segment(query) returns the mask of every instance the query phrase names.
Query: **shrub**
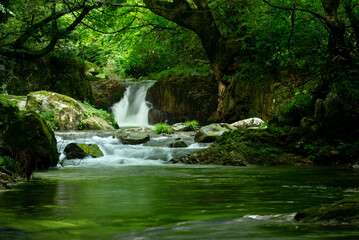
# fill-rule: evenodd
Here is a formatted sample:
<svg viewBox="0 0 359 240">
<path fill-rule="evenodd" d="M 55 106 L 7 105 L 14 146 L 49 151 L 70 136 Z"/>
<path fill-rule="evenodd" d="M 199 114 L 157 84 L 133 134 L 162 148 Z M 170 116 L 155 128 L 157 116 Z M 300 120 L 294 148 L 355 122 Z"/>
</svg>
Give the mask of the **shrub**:
<svg viewBox="0 0 359 240">
<path fill-rule="evenodd" d="M 187 124 L 193 128 L 193 130 L 194 130 L 198 129 L 199 125 L 197 121 L 195 120 L 191 120 L 193 121 L 186 121 L 186 125 Z"/>
<path fill-rule="evenodd" d="M 155 132 L 157 134 L 164 133 L 168 133 L 168 134 L 173 132 L 172 127 L 170 125 L 163 123 L 159 123 L 155 125 L 154 133 Z"/>
</svg>

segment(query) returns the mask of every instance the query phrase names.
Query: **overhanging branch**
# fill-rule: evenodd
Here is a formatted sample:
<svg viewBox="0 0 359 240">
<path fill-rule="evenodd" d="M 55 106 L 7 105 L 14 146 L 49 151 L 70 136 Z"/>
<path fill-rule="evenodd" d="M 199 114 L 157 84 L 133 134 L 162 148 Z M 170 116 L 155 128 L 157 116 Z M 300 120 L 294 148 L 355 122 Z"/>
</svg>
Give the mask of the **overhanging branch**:
<svg viewBox="0 0 359 240">
<path fill-rule="evenodd" d="M 297 11 L 309 13 L 316 17 L 325 22 L 327 20 L 324 17 L 319 14 L 314 12 L 307 9 L 295 8 L 287 7 L 277 6 L 273 4 L 266 0 L 263 0 L 263 2 L 274 8 L 288 11 Z"/>
</svg>

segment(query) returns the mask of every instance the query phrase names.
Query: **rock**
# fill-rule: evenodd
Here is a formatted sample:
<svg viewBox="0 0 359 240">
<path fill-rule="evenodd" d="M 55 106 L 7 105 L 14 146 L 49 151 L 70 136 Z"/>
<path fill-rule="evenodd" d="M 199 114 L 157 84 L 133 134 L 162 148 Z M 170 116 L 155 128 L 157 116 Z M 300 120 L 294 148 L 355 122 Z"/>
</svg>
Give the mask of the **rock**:
<svg viewBox="0 0 359 240">
<path fill-rule="evenodd" d="M 359 161 L 352 166 L 353 170 L 358 171 L 359 171 Z"/>
<path fill-rule="evenodd" d="M 185 148 L 189 146 L 185 143 L 186 142 L 181 141 L 177 141 L 172 143 L 168 146 L 171 148 Z"/>
<path fill-rule="evenodd" d="M 104 155 L 97 144 L 84 144 L 74 143 L 70 143 L 65 147 L 64 152 L 66 156 L 66 159 L 82 159 L 88 156 L 90 156 L 94 158 L 101 157 Z"/>
<path fill-rule="evenodd" d="M 28 95 L 27 98 L 26 108 L 30 110 L 40 112 L 44 112 L 48 110 L 52 111 L 54 116 L 53 121 L 59 130 L 84 130 L 88 129 L 95 130 L 111 130 L 115 129 L 105 120 L 93 114 L 95 112 L 95 108 L 90 108 L 70 97 L 63 95 L 55 93 L 43 91 L 33 92 Z"/>
<path fill-rule="evenodd" d="M 320 126 L 318 134 L 327 138 L 338 139 L 357 139 L 358 135 L 358 131 L 353 131 L 353 126 L 358 126 L 359 122 L 359 115 L 357 111 L 351 109 L 345 105 L 337 94 L 333 93 L 329 93 L 324 100 L 318 98 L 315 104 L 315 110 L 314 119 L 318 124 Z"/>
<path fill-rule="evenodd" d="M 8 71 L 13 73 L 17 80 L 18 81 L 9 81 L 10 79 L 0 77 L 0 88 L 3 84 L 7 84 L 6 90 L 9 94 L 18 95 L 26 95 L 34 91 L 45 90 L 60 93 L 74 98 L 78 100 L 92 102 L 93 98 L 90 82 L 85 72 L 84 60 L 80 61 L 76 59 L 62 55 L 58 56 L 53 55 L 49 56 L 34 59 L 24 58 L 20 58 L 12 59 L 11 63 L 6 66 Z"/>
<path fill-rule="evenodd" d="M 294 136 L 294 134 L 289 134 L 281 129 L 277 128 L 269 128 L 265 131 L 255 130 L 239 129 L 235 131 L 227 131 L 223 137 L 219 137 L 210 147 L 205 149 L 177 159 L 172 160 L 173 163 L 200 164 L 242 166 L 250 164 L 259 165 L 293 165 L 300 166 L 313 164 L 310 160 L 298 155 L 288 152 L 286 148 L 290 148 L 289 144 Z"/>
<path fill-rule="evenodd" d="M 260 127 L 265 123 L 262 119 L 258 118 L 250 118 L 242 120 L 241 120 L 231 124 L 233 126 L 237 128 L 247 128 Z"/>
<path fill-rule="evenodd" d="M 92 90 L 95 100 L 94 105 L 99 109 L 104 109 L 108 111 L 110 111 L 112 105 L 120 101 L 123 97 L 127 87 L 128 87 L 128 83 L 121 83 L 115 80 L 112 80 L 102 79 L 100 80 L 91 82 L 91 86 Z"/>
<path fill-rule="evenodd" d="M 273 101 L 273 81 L 269 79 L 264 80 L 250 79 L 251 77 L 245 81 L 238 81 L 235 76 L 229 79 L 228 80 L 225 85 L 220 86 L 222 94 L 221 103 L 222 107 L 221 112 L 216 111 L 209 119 L 212 122 L 233 122 L 239 119 L 245 119 L 252 116 L 256 116 L 266 121 L 270 120 L 272 115 L 274 102 Z"/>
<path fill-rule="evenodd" d="M 17 160 L 27 169 L 39 170 L 46 169 L 50 167 L 56 166 L 59 159 L 59 155 L 57 149 L 57 142 L 53 131 L 48 126 L 38 113 L 34 112 L 21 112 L 10 124 L 4 134 L 4 144 L 14 156 L 11 157 Z"/>
<path fill-rule="evenodd" d="M 313 223 L 320 223 L 325 222 L 334 223 L 359 224 L 359 193 L 354 195 L 346 198 L 338 202 L 328 205 L 324 205 L 310 208 L 304 210 L 300 212 L 295 215 L 295 220 L 304 222 Z"/>
<path fill-rule="evenodd" d="M 227 129 L 231 131 L 238 129 L 237 128 L 227 123 L 219 123 L 220 126 Z"/>
<path fill-rule="evenodd" d="M 98 75 L 100 73 L 101 69 L 100 67 L 93 63 L 85 60 L 79 59 L 79 61 L 84 61 L 84 65 L 86 73 L 86 74 L 94 76 L 92 75 Z"/>
<path fill-rule="evenodd" d="M 309 136 L 316 136 L 318 132 L 319 128 L 314 119 L 315 118 L 309 117 L 305 117 L 301 119 L 300 126 L 303 133 Z"/>
<path fill-rule="evenodd" d="M 212 142 L 216 140 L 216 138 L 220 136 L 225 132 L 229 131 L 228 129 L 220 126 L 219 124 L 215 123 L 203 127 L 196 133 L 195 137 L 195 141 L 198 142 Z"/>
<path fill-rule="evenodd" d="M 201 77 L 199 76 L 195 76 L 191 77 L 185 77 L 174 79 L 159 80 L 150 87 L 147 92 L 146 100 L 152 103 L 153 107 L 149 112 L 149 124 L 153 124 L 161 122 L 165 122 L 172 125 L 172 124 L 185 121 L 189 119 L 195 119 L 202 124 L 209 123 L 208 119 L 215 111 L 217 107 L 217 102 L 218 90 L 217 83 L 212 76 Z"/>
<path fill-rule="evenodd" d="M 195 129 L 193 129 L 193 127 L 187 123 L 177 123 L 173 125 L 172 124 L 172 128 L 174 132 L 178 132 L 191 131 L 195 131 Z"/>
<path fill-rule="evenodd" d="M 149 134 L 145 133 L 133 132 L 128 132 L 120 136 L 120 138 L 123 144 L 129 144 L 133 145 L 140 144 L 144 143 L 150 140 L 150 138 Z"/>
</svg>

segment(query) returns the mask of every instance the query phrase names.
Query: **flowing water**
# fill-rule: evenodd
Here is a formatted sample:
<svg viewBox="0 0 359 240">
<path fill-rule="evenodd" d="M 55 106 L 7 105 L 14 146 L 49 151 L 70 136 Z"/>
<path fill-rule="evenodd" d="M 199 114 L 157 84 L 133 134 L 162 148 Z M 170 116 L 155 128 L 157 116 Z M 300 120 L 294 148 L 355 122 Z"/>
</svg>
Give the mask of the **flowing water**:
<svg viewBox="0 0 359 240">
<path fill-rule="evenodd" d="M 81 133 L 63 133 L 57 135 L 60 151 L 69 142 L 98 143 L 105 156 L 97 159 L 89 158 L 81 160 L 65 161 L 65 166 L 42 172 L 35 173 L 36 180 L 15 186 L 12 190 L 0 192 L 0 239 L 117 239 L 268 239 L 359 239 L 359 229 L 351 226 L 336 226 L 301 224 L 293 221 L 293 214 L 299 210 L 320 204 L 333 202 L 351 194 L 359 191 L 359 173 L 348 170 L 327 168 L 259 167 L 190 166 L 165 164 L 171 157 L 206 147 L 193 142 L 192 138 L 186 135 L 180 136 L 190 147 L 186 149 L 171 149 L 166 146 L 175 138 L 158 137 L 143 145 L 131 146 L 122 145 L 110 132 L 102 133 L 85 132 Z"/>
<path fill-rule="evenodd" d="M 150 103 L 146 102 L 146 94 L 149 87 L 153 85 L 154 81 L 149 81 L 147 82 L 133 83 L 127 88 L 121 101 L 117 103 L 111 108 L 115 118 L 120 127 L 148 126 L 148 115 L 149 107 Z"/>
</svg>

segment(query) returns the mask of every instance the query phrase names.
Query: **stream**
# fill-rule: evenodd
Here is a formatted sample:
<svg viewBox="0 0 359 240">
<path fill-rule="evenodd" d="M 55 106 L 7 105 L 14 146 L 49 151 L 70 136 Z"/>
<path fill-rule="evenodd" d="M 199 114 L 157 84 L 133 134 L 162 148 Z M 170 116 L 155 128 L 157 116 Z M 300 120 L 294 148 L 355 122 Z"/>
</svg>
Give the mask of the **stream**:
<svg viewBox="0 0 359 240">
<path fill-rule="evenodd" d="M 297 211 L 316 205 L 334 202 L 359 191 L 359 173 L 350 170 L 319 167 L 240 167 L 177 165 L 169 164 L 169 160 L 208 147 L 208 145 L 195 143 L 191 133 L 179 133 L 169 136 L 154 135 L 148 143 L 137 145 L 124 145 L 115 137 L 116 131 L 83 131 L 79 132 L 56 132 L 60 160 L 64 160 L 63 151 L 66 145 L 73 142 L 99 145 L 104 157 L 66 160 L 55 168 L 46 171 L 34 173 L 35 179 L 15 186 L 10 190 L 0 192 L 0 240 L 34 240 L 65 239 L 72 240 L 123 239 L 150 240 L 167 239 L 181 240 L 212 239 L 216 240 L 233 239 L 359 239 L 359 229 L 354 226 L 336 226 L 303 224 L 292 220 Z M 146 92 L 153 82 L 142 84 L 134 83 L 126 90 L 124 98 L 113 106 L 112 110 L 120 126 L 148 126 L 148 112 L 150 104 L 145 101 Z M 180 139 L 187 144 L 188 148 L 168 148 L 169 144 Z"/>
<path fill-rule="evenodd" d="M 235 167 L 178 165 L 166 164 L 171 158 L 207 147 L 193 142 L 193 138 L 187 134 L 173 137 L 153 137 L 149 143 L 134 146 L 124 145 L 109 132 L 57 133 L 58 145 L 60 152 L 68 142 L 97 143 L 106 156 L 99 158 L 88 158 L 81 160 L 66 160 L 65 166 L 35 173 L 35 180 L 18 185 L 8 191 L 0 192 L 0 239 L 142 239 L 324 239 L 354 239 L 359 237 L 359 229 L 352 226 L 335 226 L 302 224 L 293 220 L 294 213 L 299 210 L 320 204 L 331 203 L 351 194 L 359 191 L 359 173 L 349 170 L 319 167 Z M 172 149 L 167 147 L 178 136 L 188 144 L 189 148 Z"/>
</svg>

